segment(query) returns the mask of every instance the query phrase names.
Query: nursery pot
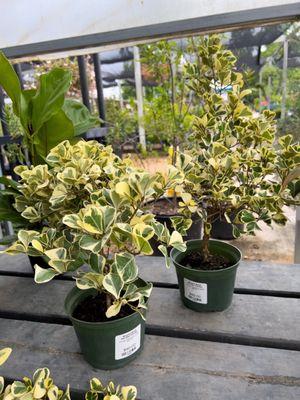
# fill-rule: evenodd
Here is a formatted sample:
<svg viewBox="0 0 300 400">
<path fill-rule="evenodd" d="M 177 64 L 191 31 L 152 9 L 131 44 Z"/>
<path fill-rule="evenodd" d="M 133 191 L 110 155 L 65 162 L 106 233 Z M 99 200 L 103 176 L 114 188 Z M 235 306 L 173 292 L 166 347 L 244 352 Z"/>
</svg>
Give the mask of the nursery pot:
<svg viewBox="0 0 300 400">
<path fill-rule="evenodd" d="M 34 265 L 37 264 L 42 268 L 49 268 L 49 266 L 45 258 L 37 256 L 28 256 L 31 266 L 34 272 Z"/>
<path fill-rule="evenodd" d="M 219 218 L 215 220 L 212 224 L 211 237 L 216 239 L 227 240 L 231 240 L 235 239 L 234 235 L 233 234 L 233 228 L 232 224 L 228 223 L 226 220 L 219 217 Z M 244 225 L 242 224 L 237 224 L 238 229 L 243 230 Z"/>
<path fill-rule="evenodd" d="M 184 253 L 173 248 L 171 252 L 171 258 L 176 270 L 179 286 L 181 298 L 185 306 L 199 312 L 204 311 L 222 311 L 229 307 L 232 301 L 237 268 L 241 259 L 241 253 L 239 249 L 227 243 L 215 240 L 209 240 L 209 249 L 212 254 L 216 254 L 223 255 L 231 261 L 232 265 L 226 268 L 218 270 L 204 270 L 187 267 L 181 264 L 181 262 L 187 254 L 201 250 L 202 244 L 202 240 L 191 240 L 187 242 L 187 249 Z"/>
<path fill-rule="evenodd" d="M 197 238 L 201 237 L 202 226 L 202 222 L 199 218 L 199 216 L 192 217 L 193 221 L 191 227 L 187 230 L 187 234 L 184 237 L 185 240 L 197 239 Z M 155 214 L 155 219 L 167 227 L 171 233 L 174 231 L 171 220 L 171 217 L 178 216 L 180 215 L 176 214 L 170 215 L 159 214 Z M 153 250 L 153 252 L 152 256 L 163 256 L 161 252 L 159 251 L 158 246 L 161 244 L 154 238 L 150 239 L 150 244 Z M 168 249 L 168 252 L 170 252 L 170 249 Z"/>
<path fill-rule="evenodd" d="M 83 301 L 87 297 L 98 293 L 95 289 L 83 290 L 74 287 L 67 296 L 65 302 L 65 309 L 72 323 L 79 341 L 82 352 L 85 359 L 92 366 L 99 369 L 114 369 L 122 367 L 130 362 L 138 356 L 142 350 L 144 341 L 145 327 L 145 323 L 140 314 L 136 312 L 128 316 L 115 320 L 103 322 L 86 322 L 73 317 L 73 313 L 77 305 Z"/>
</svg>

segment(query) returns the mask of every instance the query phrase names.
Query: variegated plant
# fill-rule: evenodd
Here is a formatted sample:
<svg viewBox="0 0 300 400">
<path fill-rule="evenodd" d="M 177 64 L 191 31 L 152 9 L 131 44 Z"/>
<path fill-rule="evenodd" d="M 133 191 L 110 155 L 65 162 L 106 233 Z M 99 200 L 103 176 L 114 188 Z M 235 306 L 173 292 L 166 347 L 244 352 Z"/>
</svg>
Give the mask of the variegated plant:
<svg viewBox="0 0 300 400">
<path fill-rule="evenodd" d="M 69 385 L 65 392 L 59 389 L 54 383 L 50 375 L 50 372 L 48 368 L 41 368 L 36 370 L 32 380 L 24 376 L 23 381 L 15 381 L 5 387 L 3 377 L 0 377 L 0 400 L 18 400 L 16 399 L 25 400 L 70 400 Z M 12 350 L 9 348 L 0 349 L 0 366 L 4 363 L 10 355 Z"/>
<path fill-rule="evenodd" d="M 129 160 L 123 161 L 113 153 L 111 146 L 104 146 L 95 141 L 80 141 L 72 146 L 69 141 L 64 141 L 50 151 L 46 159 L 47 164 L 39 165 L 34 167 L 20 166 L 16 167 L 15 171 L 20 177 L 19 193 L 15 197 L 15 209 L 27 220 L 33 224 L 42 224 L 46 226 L 55 227 L 62 224 L 62 217 L 67 214 L 79 211 L 85 202 L 89 202 L 90 194 L 100 190 L 104 187 L 109 187 L 111 183 L 120 178 L 130 170 Z"/>
<path fill-rule="evenodd" d="M 125 386 L 123 387 L 119 385 L 116 386 L 112 381 L 108 383 L 105 387 L 98 378 L 94 378 L 90 380 L 90 389 L 85 396 L 85 400 L 135 400 L 137 395 L 137 390 L 135 386 Z"/>
<path fill-rule="evenodd" d="M 71 400 L 70 393 L 70 389 L 68 384 L 66 391 L 61 390 L 55 385 L 48 368 L 41 368 L 36 370 L 32 379 L 24 377 L 22 381 L 15 381 L 5 387 L 3 377 L 0 377 L 0 400 Z M 124 386 L 116 385 L 111 381 L 105 387 L 97 377 L 90 380 L 90 390 L 85 395 L 85 400 L 135 400 L 137 395 L 137 390 L 135 386 Z M 0 349 L 0 366 L 4 363 L 10 355 L 12 350 L 9 348 Z"/>
<path fill-rule="evenodd" d="M 41 165 L 33 168 L 17 167 L 17 171 L 21 176 L 19 190 L 23 194 L 16 199 L 16 206 L 24 218 L 43 225 L 40 229 L 19 231 L 17 241 L 5 251 L 10 254 L 27 253 L 32 256 L 41 256 L 47 259 L 50 268 L 45 269 L 35 264 L 35 282 L 40 283 L 48 282 L 56 276 L 77 269 L 86 262 L 91 269 L 87 272 L 78 272 L 76 279 L 77 287 L 83 290 L 93 288 L 107 295 L 107 318 L 116 315 L 125 304 L 140 312 L 146 308 L 146 303 L 151 291 L 152 285 L 146 284 L 138 278 L 138 270 L 134 256 L 138 254 L 152 255 L 150 239 L 154 237 L 161 242 L 160 248 L 168 262 L 167 245 L 182 250 L 186 249 L 181 234 L 176 230 L 171 234 L 165 226 L 155 220 L 155 216 L 144 210 L 144 206 L 150 200 L 160 196 L 167 189 L 182 181 L 182 174 L 174 167 L 170 167 L 167 179 L 160 174 L 152 176 L 143 170 L 139 170 L 114 155 L 109 147 L 105 147 L 95 142 L 80 142 L 72 146 L 69 142 L 64 142 L 51 150 L 47 158 L 51 168 L 47 165 Z M 189 222 L 179 218 L 174 222 L 182 233 L 189 226 Z"/>
<path fill-rule="evenodd" d="M 209 258 L 208 245 L 212 224 L 218 218 L 224 218 L 233 225 L 235 237 L 243 233 L 237 224 L 244 224 L 246 233 L 253 234 L 255 229 L 259 229 L 258 222 L 285 224 L 286 220 L 283 210 L 284 204 L 295 204 L 296 198 L 295 183 L 298 179 L 298 192 L 299 188 L 300 143 L 293 144 L 291 136 L 281 137 L 276 144 L 274 114 L 268 110 L 256 116 L 250 108 L 244 104 L 243 100 L 250 90 L 243 90 L 243 76 L 235 68 L 236 59 L 231 51 L 224 49 L 218 36 L 213 36 L 201 38 L 201 44 L 196 62 L 187 66 L 189 78 L 189 86 L 199 101 L 200 115 L 194 116 L 193 133 L 190 137 L 191 149 L 177 158 L 177 166 L 184 175 L 183 184 L 178 186 L 176 190 L 181 193 L 182 202 L 179 204 L 187 216 L 196 211 L 204 222 L 204 258 Z"/>
<path fill-rule="evenodd" d="M 25 400 L 71 400 L 70 395 L 69 388 L 69 384 L 65 392 L 57 387 L 54 383 L 50 375 L 50 372 L 48 368 L 41 368 L 36 370 L 33 376 L 32 381 L 30 378 L 24 377 L 22 381 L 15 381 L 11 384 L 6 387 L 0 397 L 1 400 L 18 400 L 16 399 Z"/>
</svg>

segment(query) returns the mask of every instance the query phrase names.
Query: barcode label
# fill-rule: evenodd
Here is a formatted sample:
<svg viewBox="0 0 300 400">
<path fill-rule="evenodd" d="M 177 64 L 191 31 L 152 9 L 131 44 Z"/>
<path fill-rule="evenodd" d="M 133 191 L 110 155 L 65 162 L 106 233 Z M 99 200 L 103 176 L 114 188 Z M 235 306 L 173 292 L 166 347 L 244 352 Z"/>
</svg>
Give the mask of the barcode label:
<svg viewBox="0 0 300 400">
<path fill-rule="evenodd" d="M 207 304 L 207 284 L 205 283 L 195 282 L 188 279 L 184 278 L 184 293 L 186 298 L 194 302 L 203 304 Z"/>
<path fill-rule="evenodd" d="M 130 331 L 120 335 L 115 336 L 115 359 L 118 360 L 128 357 L 134 353 L 140 348 L 141 342 L 141 325 L 139 324 L 138 326 Z"/>
</svg>

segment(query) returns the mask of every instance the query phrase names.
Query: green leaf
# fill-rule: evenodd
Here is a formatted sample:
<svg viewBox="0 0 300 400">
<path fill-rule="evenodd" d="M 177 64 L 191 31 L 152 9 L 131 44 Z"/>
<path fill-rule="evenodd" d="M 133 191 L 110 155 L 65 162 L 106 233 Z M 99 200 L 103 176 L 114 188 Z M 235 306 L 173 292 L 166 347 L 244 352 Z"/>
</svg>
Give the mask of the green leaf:
<svg viewBox="0 0 300 400">
<path fill-rule="evenodd" d="M 3 391 L 4 387 L 4 379 L 1 375 L 0 377 L 0 396 L 2 399 L 1 395 Z"/>
<path fill-rule="evenodd" d="M 69 99 L 66 99 L 63 106 L 63 109 L 67 116 L 72 122 L 74 127 L 74 136 L 78 136 L 84 133 L 90 129 L 99 126 L 100 121 L 99 118 L 93 116 L 85 105 L 77 101 Z"/>
<path fill-rule="evenodd" d="M 240 217 L 240 220 L 244 223 L 254 222 L 256 220 L 252 213 L 246 210 L 242 210 L 239 217 Z"/>
<path fill-rule="evenodd" d="M 119 274 L 110 272 L 104 277 L 103 281 L 103 285 L 106 290 L 110 293 L 117 299 L 119 298 L 121 291 L 123 288 L 123 282 Z"/>
<path fill-rule="evenodd" d="M 117 301 L 109 307 L 106 312 L 106 317 L 109 318 L 110 318 L 117 315 L 119 313 L 122 306 L 122 301 Z"/>
<path fill-rule="evenodd" d="M 40 128 L 37 133 L 34 137 L 34 145 L 35 151 L 34 164 L 45 163 L 45 159 L 51 149 L 60 143 L 61 141 L 71 139 L 74 137 L 74 128 L 72 123 L 66 115 L 63 110 L 58 110 L 55 114 L 48 119 Z"/>
<path fill-rule="evenodd" d="M 101 240 L 95 239 L 92 236 L 88 235 L 83 235 L 81 239 L 80 240 L 79 244 L 82 249 L 88 250 L 96 254 L 98 254 L 101 250 L 103 246 L 103 242 Z"/>
<path fill-rule="evenodd" d="M 182 216 L 175 216 L 170 218 L 173 228 L 177 231 L 182 235 L 186 235 L 187 234 L 187 230 L 191 227 L 193 220 Z"/>
<path fill-rule="evenodd" d="M 100 380 L 96 378 L 92 378 L 90 381 L 90 386 L 91 390 L 92 390 L 99 393 L 103 390 L 103 385 Z"/>
<path fill-rule="evenodd" d="M 34 266 L 35 272 L 34 281 L 37 283 L 44 283 L 48 282 L 54 278 L 55 276 L 59 274 L 58 272 L 50 268 L 48 269 L 42 268 L 36 264 Z"/>
<path fill-rule="evenodd" d="M 11 392 L 13 396 L 17 398 L 20 397 L 27 392 L 27 389 L 26 385 L 22 382 L 18 381 L 14 381 L 11 387 Z"/>
<path fill-rule="evenodd" d="M 13 103 L 14 112 L 19 116 L 20 114 L 20 109 L 21 87 L 20 82 L 18 77 L 12 66 L 8 60 L 2 52 L 0 52 L 0 84 L 3 88 L 12 101 Z"/>
<path fill-rule="evenodd" d="M 4 184 L 7 188 L 8 187 L 15 189 L 18 193 L 20 193 L 18 188 L 19 188 L 19 183 L 11 179 L 6 177 L 7 176 L 1 176 L 0 179 L 0 183 Z"/>
<path fill-rule="evenodd" d="M 38 89 L 35 95 L 32 99 L 32 124 L 34 132 L 37 132 L 42 126 L 46 122 L 55 114 L 60 111 L 64 103 L 65 95 L 70 86 L 72 75 L 70 71 L 59 68 L 55 68 L 48 73 L 47 73 L 40 76 L 40 81 Z"/>
<path fill-rule="evenodd" d="M 90 265 L 92 270 L 101 274 L 106 263 L 106 259 L 102 256 L 98 254 L 91 254 L 89 260 L 89 265 Z"/>
<path fill-rule="evenodd" d="M 0 366 L 4 364 L 10 355 L 12 351 L 12 349 L 10 348 L 4 348 L 0 350 Z"/>
<path fill-rule="evenodd" d="M 59 396 L 59 390 L 57 386 L 56 385 L 52 385 L 49 389 L 47 393 L 48 399 L 51 400 L 58 400 Z"/>
<path fill-rule="evenodd" d="M 120 253 L 115 255 L 115 262 L 114 266 L 116 267 L 117 272 L 121 277 L 124 283 L 128 283 L 131 282 L 137 278 L 138 274 L 138 268 L 135 261 L 135 257 L 133 255 L 126 253 Z"/>
<path fill-rule="evenodd" d="M 85 400 L 98 400 L 98 396 L 97 392 L 91 391 L 87 391 L 89 392 L 86 392 L 85 396 Z"/>
<path fill-rule="evenodd" d="M 159 245 L 158 248 L 158 250 L 162 253 L 165 258 L 166 266 L 168 268 L 170 268 L 170 257 L 168 255 L 168 251 L 166 246 L 164 245 Z"/>
<path fill-rule="evenodd" d="M 29 222 L 19 214 L 13 206 L 14 201 L 14 197 L 13 196 L 9 196 L 3 195 L 0 191 L 0 221 L 8 221 L 12 222 L 21 223 L 25 225 Z"/>
</svg>

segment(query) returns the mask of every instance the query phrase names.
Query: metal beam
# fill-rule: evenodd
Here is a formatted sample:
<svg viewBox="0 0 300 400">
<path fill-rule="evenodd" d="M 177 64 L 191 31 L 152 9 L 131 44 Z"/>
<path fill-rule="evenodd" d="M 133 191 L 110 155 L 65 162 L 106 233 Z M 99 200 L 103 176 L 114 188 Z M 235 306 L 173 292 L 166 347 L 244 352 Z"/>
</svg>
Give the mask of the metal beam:
<svg viewBox="0 0 300 400">
<path fill-rule="evenodd" d="M 288 58 L 288 40 L 286 36 L 284 37 L 283 46 L 283 59 L 282 78 L 282 93 L 281 112 L 281 120 L 284 120 L 286 116 L 286 107 L 287 87 L 287 78 Z"/>
<path fill-rule="evenodd" d="M 9 132 L 8 127 L 6 120 L 5 113 L 5 108 L 4 95 L 2 87 L 0 85 L 0 117 L 3 134 L 5 136 L 9 136 Z"/>
<path fill-rule="evenodd" d="M 203 1 L 193 1 L 190 8 L 184 6 L 185 2 L 176 0 L 177 7 L 169 1 L 160 2 L 160 10 L 157 4 L 159 0 L 152 0 L 151 3 L 146 1 L 132 6 L 139 19 L 132 17 L 135 13 L 131 12 L 130 18 L 124 18 L 124 9 L 120 6 L 120 13 L 114 9 L 111 13 L 112 17 L 109 28 L 104 24 L 106 31 L 99 32 L 101 28 L 100 23 L 106 23 L 102 16 L 98 25 L 95 23 L 95 15 L 89 17 L 94 19 L 88 27 L 97 26 L 97 32 L 76 36 L 64 34 L 60 39 L 53 27 L 49 27 L 49 36 L 46 28 L 39 26 L 38 33 L 34 38 L 42 37 L 42 40 L 29 43 L 2 48 L 7 57 L 13 58 L 78 49 L 130 42 L 137 44 L 150 38 L 173 37 L 182 37 L 194 33 L 202 33 L 214 31 L 223 31 L 275 22 L 280 22 L 297 19 L 300 15 L 300 3 L 286 0 L 278 1 L 251 1 L 246 4 L 242 2 L 229 2 L 219 1 L 220 8 L 215 2 Z M 72 26 L 72 13 L 68 12 L 66 18 Z M 223 10 L 227 8 L 229 12 L 219 13 L 215 10 Z M 104 6 L 114 8 L 113 2 Z M 20 34 L 20 38 L 29 36 Z M 171 13 L 173 20 L 168 20 Z M 127 28 L 118 29 L 120 25 Z M 263 7 L 268 3 L 273 5 Z M 198 17 L 189 17 L 194 14 Z M 15 14 L 10 17 L 15 19 Z M 165 12 L 169 6 L 169 12 Z M 153 21 L 164 21 L 157 23 Z M 2 13 L 2 18 L 6 17 Z M 51 40 L 46 39 L 51 36 Z M 88 28 L 82 30 L 88 31 Z"/>
<path fill-rule="evenodd" d="M 85 106 L 90 110 L 91 110 L 91 108 L 89 98 L 89 91 L 87 75 L 85 61 L 85 57 L 83 56 L 78 56 L 77 59 L 79 69 L 80 81 L 82 100 Z"/>
<path fill-rule="evenodd" d="M 21 64 L 19 63 L 15 64 L 14 63 L 13 67 L 15 71 L 18 76 L 20 83 L 22 89 L 24 89 L 24 84 L 22 74 Z"/>
<path fill-rule="evenodd" d="M 105 125 L 105 105 L 103 92 L 103 88 L 101 70 L 101 61 L 99 53 L 95 53 L 94 55 L 93 53 L 93 60 L 95 75 L 97 94 L 98 105 L 99 117 L 104 121 L 100 123 L 103 128 Z"/>
<path fill-rule="evenodd" d="M 135 78 L 136 96 L 137 102 L 138 118 L 139 136 L 139 140 L 141 145 L 145 150 L 146 146 L 145 129 L 144 130 L 143 115 L 144 115 L 143 110 L 143 95 L 142 80 L 141 67 L 139 49 L 137 46 L 134 46 L 134 72 Z"/>
</svg>

